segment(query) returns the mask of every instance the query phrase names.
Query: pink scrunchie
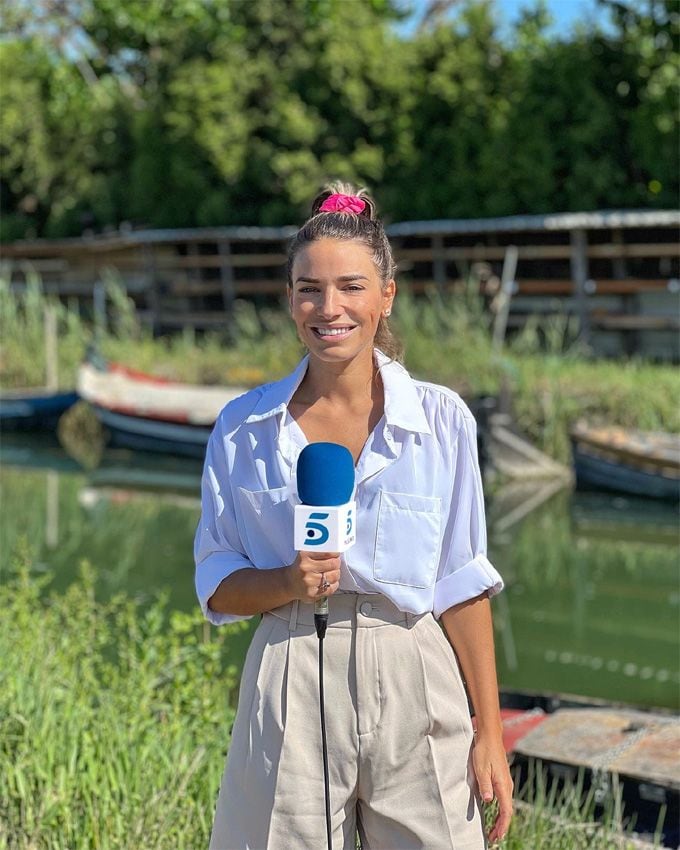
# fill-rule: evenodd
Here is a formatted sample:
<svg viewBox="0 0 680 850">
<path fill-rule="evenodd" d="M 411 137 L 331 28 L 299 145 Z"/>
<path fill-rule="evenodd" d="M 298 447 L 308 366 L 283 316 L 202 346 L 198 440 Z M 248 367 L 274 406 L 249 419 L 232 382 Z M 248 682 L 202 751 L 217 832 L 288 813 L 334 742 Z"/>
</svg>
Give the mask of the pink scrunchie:
<svg viewBox="0 0 680 850">
<path fill-rule="evenodd" d="M 333 194 L 327 198 L 319 208 L 319 212 L 339 212 L 355 214 L 360 214 L 366 207 L 365 201 L 356 196 L 340 194 Z"/>
</svg>

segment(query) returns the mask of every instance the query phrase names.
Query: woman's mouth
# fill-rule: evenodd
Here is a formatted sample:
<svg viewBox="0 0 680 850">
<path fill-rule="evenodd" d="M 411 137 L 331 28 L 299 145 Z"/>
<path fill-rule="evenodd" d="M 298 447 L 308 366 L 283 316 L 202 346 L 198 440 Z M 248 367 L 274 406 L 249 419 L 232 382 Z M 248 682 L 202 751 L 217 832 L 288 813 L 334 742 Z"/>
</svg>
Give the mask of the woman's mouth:
<svg viewBox="0 0 680 850">
<path fill-rule="evenodd" d="M 339 341 L 347 338 L 356 326 L 348 326 L 326 327 L 312 327 L 311 329 L 317 338 L 327 341 Z"/>
</svg>

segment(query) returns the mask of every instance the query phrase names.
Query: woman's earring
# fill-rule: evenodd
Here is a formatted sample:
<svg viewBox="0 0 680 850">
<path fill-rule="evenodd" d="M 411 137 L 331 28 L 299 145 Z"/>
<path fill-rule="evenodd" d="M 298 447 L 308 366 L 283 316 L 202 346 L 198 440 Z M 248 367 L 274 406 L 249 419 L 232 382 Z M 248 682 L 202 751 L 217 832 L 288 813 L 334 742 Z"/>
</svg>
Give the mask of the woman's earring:
<svg viewBox="0 0 680 850">
<path fill-rule="evenodd" d="M 391 309 L 387 309 L 386 311 L 385 309 L 384 315 L 385 317 L 389 317 L 391 313 Z"/>
</svg>

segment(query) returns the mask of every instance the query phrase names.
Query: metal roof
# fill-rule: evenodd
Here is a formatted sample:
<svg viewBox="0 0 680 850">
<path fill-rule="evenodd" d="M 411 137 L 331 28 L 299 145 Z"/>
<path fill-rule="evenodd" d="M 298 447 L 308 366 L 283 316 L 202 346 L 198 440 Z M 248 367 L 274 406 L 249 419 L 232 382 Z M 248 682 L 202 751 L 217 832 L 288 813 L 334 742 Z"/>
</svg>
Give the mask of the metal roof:
<svg viewBox="0 0 680 850">
<path fill-rule="evenodd" d="M 653 227 L 680 227 L 680 210 L 606 210 L 591 212 L 570 212 L 539 215 L 518 215 L 492 218 L 439 220 L 404 222 L 385 225 L 388 236 L 416 236 L 533 231 L 567 231 L 575 229 L 595 229 Z M 224 227 L 133 230 L 121 230 L 95 235 L 54 240 L 41 239 L 31 240 L 19 240 L 8 244 L 17 247 L 59 245 L 65 248 L 88 245 L 96 249 L 186 241 L 220 241 L 279 240 L 291 238 L 298 229 L 294 226 L 277 227 L 231 226 Z"/>
<path fill-rule="evenodd" d="M 607 210 L 591 212 L 570 212 L 541 215 L 518 215 L 494 218 L 466 219 L 456 219 L 401 223 L 388 226 L 387 231 L 390 236 L 468 233 L 587 229 L 598 229 L 644 227 L 680 227 L 680 211 L 620 210 Z"/>
</svg>

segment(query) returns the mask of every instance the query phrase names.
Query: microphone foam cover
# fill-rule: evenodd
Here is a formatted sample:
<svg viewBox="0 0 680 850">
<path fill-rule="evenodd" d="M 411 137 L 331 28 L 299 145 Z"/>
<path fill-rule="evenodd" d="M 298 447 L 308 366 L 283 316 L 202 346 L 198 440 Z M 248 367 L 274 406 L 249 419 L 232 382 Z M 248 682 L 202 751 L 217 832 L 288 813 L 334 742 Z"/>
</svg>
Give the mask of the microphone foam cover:
<svg viewBox="0 0 680 850">
<path fill-rule="evenodd" d="M 300 500 L 304 505 L 334 506 L 347 504 L 351 500 L 355 478 L 354 462 L 350 451 L 345 447 L 338 444 L 326 442 L 317 442 L 305 446 L 299 456 L 297 466 L 297 487 Z"/>
</svg>

